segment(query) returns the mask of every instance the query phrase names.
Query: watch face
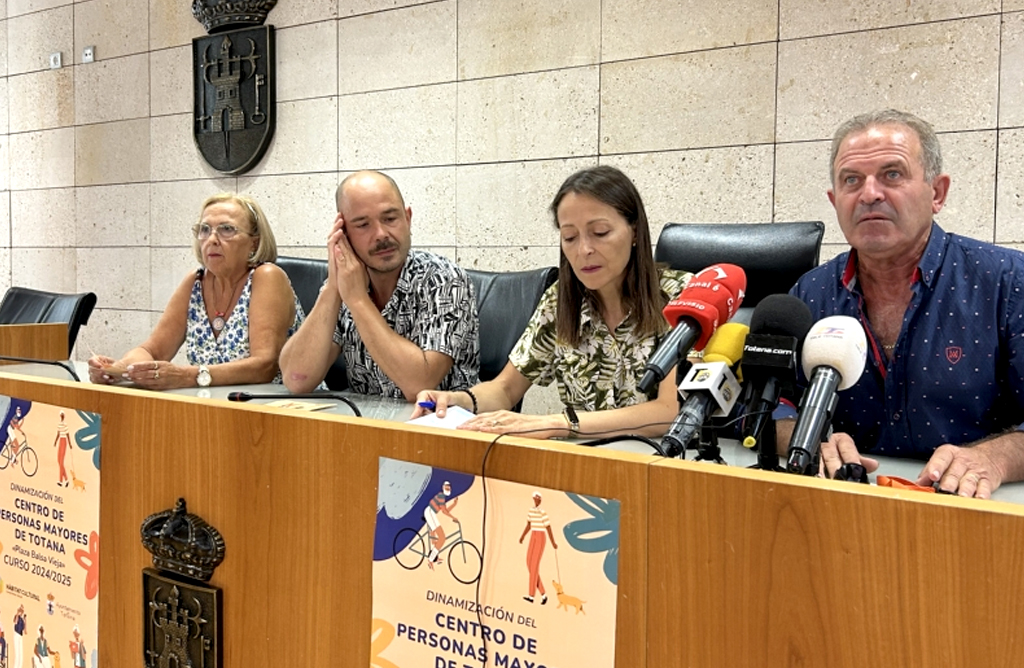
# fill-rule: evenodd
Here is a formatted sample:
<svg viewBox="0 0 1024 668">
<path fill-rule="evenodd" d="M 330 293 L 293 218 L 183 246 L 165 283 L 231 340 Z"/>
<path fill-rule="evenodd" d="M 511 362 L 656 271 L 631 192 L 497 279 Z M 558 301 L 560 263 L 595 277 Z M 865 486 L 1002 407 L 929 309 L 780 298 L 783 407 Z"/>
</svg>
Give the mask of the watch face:
<svg viewBox="0 0 1024 668">
<path fill-rule="evenodd" d="M 211 377 L 209 372 L 207 368 L 204 366 L 199 368 L 199 370 L 197 378 L 197 382 L 200 387 L 205 387 L 210 385 L 211 381 Z"/>
</svg>

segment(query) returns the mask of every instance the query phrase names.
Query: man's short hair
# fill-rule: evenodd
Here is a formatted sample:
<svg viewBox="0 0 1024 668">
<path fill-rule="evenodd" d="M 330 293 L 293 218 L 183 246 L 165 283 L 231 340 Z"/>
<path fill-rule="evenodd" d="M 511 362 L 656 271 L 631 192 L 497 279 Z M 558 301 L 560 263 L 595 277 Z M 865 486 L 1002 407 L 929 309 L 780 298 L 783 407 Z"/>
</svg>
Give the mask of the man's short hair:
<svg viewBox="0 0 1024 668">
<path fill-rule="evenodd" d="M 343 189 L 348 182 L 359 176 L 367 174 L 374 174 L 384 178 L 390 185 L 393 189 L 399 200 L 401 208 L 405 208 L 404 198 L 396 182 L 388 174 L 374 170 L 360 170 L 350 174 L 343 179 L 336 190 L 336 204 L 340 212 L 340 201 Z"/>
<path fill-rule="evenodd" d="M 921 147 L 921 164 L 924 170 L 925 181 L 931 181 L 942 172 L 942 160 L 940 144 L 933 127 L 926 121 L 910 113 L 892 109 L 885 109 L 870 112 L 856 116 L 840 125 L 833 136 L 831 147 L 831 157 L 829 165 L 830 179 L 834 187 L 835 169 L 835 162 L 841 143 L 851 134 L 865 131 L 869 128 L 888 125 L 898 125 L 911 129 L 917 134 Z"/>
</svg>

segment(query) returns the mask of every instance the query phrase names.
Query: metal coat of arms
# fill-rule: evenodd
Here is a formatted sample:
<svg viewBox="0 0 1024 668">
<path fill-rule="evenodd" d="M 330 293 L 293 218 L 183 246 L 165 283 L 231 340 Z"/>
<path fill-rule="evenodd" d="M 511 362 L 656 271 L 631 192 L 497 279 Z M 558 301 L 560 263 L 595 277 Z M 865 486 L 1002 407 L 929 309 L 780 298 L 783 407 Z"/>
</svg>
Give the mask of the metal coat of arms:
<svg viewBox="0 0 1024 668">
<path fill-rule="evenodd" d="M 274 27 L 263 24 L 277 0 L 193 0 L 192 13 L 210 34 L 193 40 L 194 119 L 193 134 L 196 145 L 206 162 L 216 170 L 230 174 L 244 173 L 256 165 L 264 154 L 273 135 L 275 122 L 275 74 Z"/>
<path fill-rule="evenodd" d="M 144 668 L 218 668 L 221 664 L 221 590 L 205 584 L 225 555 L 225 545 L 221 534 L 198 516 L 188 512 L 184 499 L 179 499 L 175 508 L 151 515 L 143 522 L 140 530 L 143 544 L 152 554 L 155 568 L 143 569 Z"/>
</svg>

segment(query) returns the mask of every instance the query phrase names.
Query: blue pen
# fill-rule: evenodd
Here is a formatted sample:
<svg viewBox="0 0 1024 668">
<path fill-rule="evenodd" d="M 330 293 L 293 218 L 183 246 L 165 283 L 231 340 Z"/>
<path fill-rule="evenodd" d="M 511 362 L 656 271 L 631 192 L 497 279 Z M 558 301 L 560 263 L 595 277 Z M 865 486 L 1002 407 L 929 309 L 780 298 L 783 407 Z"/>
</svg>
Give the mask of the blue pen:
<svg viewBox="0 0 1024 668">
<path fill-rule="evenodd" d="M 418 406 L 432 411 L 435 410 L 436 406 L 435 402 L 427 400 L 428 401 L 422 401 L 418 402 Z"/>
</svg>

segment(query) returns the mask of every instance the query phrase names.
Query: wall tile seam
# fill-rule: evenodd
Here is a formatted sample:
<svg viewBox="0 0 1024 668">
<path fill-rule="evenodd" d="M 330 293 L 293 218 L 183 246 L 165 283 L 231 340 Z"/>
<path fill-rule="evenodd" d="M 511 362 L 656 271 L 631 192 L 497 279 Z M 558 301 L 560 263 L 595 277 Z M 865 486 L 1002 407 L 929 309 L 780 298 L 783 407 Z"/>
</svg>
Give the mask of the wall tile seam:
<svg viewBox="0 0 1024 668">
<path fill-rule="evenodd" d="M 616 65 L 626 63 L 697 54 L 701 54 L 776 44 L 780 41 L 777 39 L 763 40 L 746 43 L 741 43 L 688 50 L 667 52 L 655 54 L 623 58 L 605 59 L 601 59 L 598 64 L 601 65 Z"/>
<path fill-rule="evenodd" d="M 63 248 L 71 248 L 75 250 L 84 251 L 123 250 L 150 249 L 155 247 L 148 244 L 128 245 L 123 244 L 106 246 L 100 245 L 81 245 L 77 244 L 69 246 L 60 246 Z M 38 249 L 53 248 L 53 246 L 16 246 L 20 249 Z"/>
<path fill-rule="evenodd" d="M 68 129 L 87 128 L 97 126 L 146 120 L 159 117 L 146 115 L 144 116 L 135 116 L 118 119 L 88 123 L 75 123 L 71 125 L 61 125 L 38 129 L 10 132 L 6 135 L 10 137 L 33 134 L 37 134 L 43 132 Z"/>
<path fill-rule="evenodd" d="M 339 98 L 386 92 L 419 89 L 456 84 L 477 82 L 511 78 L 522 76 L 593 68 L 600 67 L 601 63 L 597 62 L 589 64 L 531 70 L 480 77 L 462 78 L 424 83 L 358 91 L 354 91 L 336 94 Z M 341 71 L 338 78 L 342 76 Z"/>
<path fill-rule="evenodd" d="M 268 19 L 265 25 L 275 28 L 275 32 L 297 28 L 307 27 L 318 24 L 337 23 L 340 19 L 337 17 L 325 17 L 320 19 L 313 19 L 296 23 L 280 24 L 276 24 Z M 206 37 L 210 36 L 208 33 L 199 37 Z M 335 31 L 337 30 L 337 26 L 335 26 Z"/>
<path fill-rule="evenodd" d="M 104 63 L 112 63 L 130 58 L 137 58 L 144 55 L 149 56 L 153 51 L 146 50 L 142 51 L 135 51 L 114 56 L 102 57 L 96 57 L 93 63 L 74 62 L 63 65 L 60 69 L 64 69 L 71 68 L 76 69 L 81 68 L 90 69 L 99 64 Z M 80 50 L 89 45 L 76 46 L 76 51 L 72 53 L 72 56 L 81 57 Z M 94 44 L 93 46 L 98 49 L 102 48 L 102 44 Z M 49 71 L 45 67 L 43 71 Z"/>
<path fill-rule="evenodd" d="M 342 16 L 339 9 L 338 21 L 374 15 L 400 11 L 409 9 L 413 7 L 420 7 L 452 1 L 450 0 L 428 0 L 426 1 L 419 1 L 400 6 L 390 7 L 352 14 Z"/>
<path fill-rule="evenodd" d="M 892 30 L 895 30 L 948 23 L 966 22 L 989 17 L 999 17 L 1019 12 L 1004 12 L 1000 11 L 954 18 L 932 20 L 867 28 L 846 30 L 825 33 L 805 35 L 783 38 L 779 39 L 780 44 L 809 40 L 813 40 Z"/>
<path fill-rule="evenodd" d="M 160 46 L 153 48 L 151 48 L 144 52 L 151 54 L 160 53 L 168 51 L 172 51 L 188 47 L 190 49 L 192 45 L 192 42 L 188 42 L 190 43 L 177 45 L 167 46 Z"/>
<path fill-rule="evenodd" d="M 778 146 L 781 142 L 750 142 L 748 143 L 722 144 L 720 145 L 708 145 L 680 148 L 672 148 L 649 150 L 627 151 L 618 151 L 610 153 L 599 153 L 597 157 L 602 158 L 617 156 L 633 156 L 654 155 L 700 151 L 727 149 L 748 148 L 746 147 L 756 148 Z M 819 140 L 803 140 L 790 143 L 812 143 Z"/>
<path fill-rule="evenodd" d="M 304 101 L 331 100 L 340 97 L 337 93 L 313 96 L 282 99 L 279 95 L 276 100 L 278 104 Z"/>
<path fill-rule="evenodd" d="M 70 190 L 77 187 L 73 185 L 66 185 L 64 186 L 47 186 L 28 188 L 13 188 L 2 192 L 20 193 L 43 192 L 57 190 Z"/>
<path fill-rule="evenodd" d="M 14 18 L 18 18 L 49 12 L 68 7 L 74 8 L 76 2 L 68 2 L 57 6 L 40 9 L 32 10 L 18 14 L 12 15 L 8 13 L 5 20 L 7 20 Z"/>
<path fill-rule="evenodd" d="M 492 160 L 476 162 L 435 163 L 419 165 L 368 165 L 357 169 L 389 170 L 398 172 L 403 171 L 429 169 L 441 169 L 465 167 L 479 167 L 509 165 L 514 165 L 528 163 L 542 163 L 558 161 L 596 159 L 600 156 L 595 154 L 571 155 L 503 160 L 497 161 Z M 338 170 L 338 174 L 347 174 L 357 170 L 343 168 Z M 302 174 L 305 172 L 293 172 L 288 174 Z M 316 173 L 330 173 L 328 170 Z M 275 172 L 274 176 L 279 175 Z"/>
</svg>

